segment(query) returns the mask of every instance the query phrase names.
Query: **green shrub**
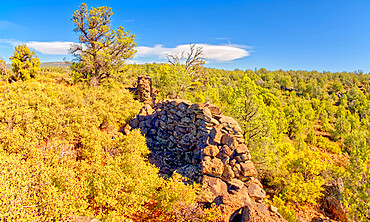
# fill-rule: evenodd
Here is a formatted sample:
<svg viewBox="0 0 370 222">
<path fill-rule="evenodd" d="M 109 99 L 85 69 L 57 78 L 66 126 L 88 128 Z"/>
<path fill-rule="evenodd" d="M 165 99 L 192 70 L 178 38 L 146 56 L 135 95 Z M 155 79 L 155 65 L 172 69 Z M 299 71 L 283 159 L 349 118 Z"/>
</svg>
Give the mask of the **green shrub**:
<svg viewBox="0 0 370 222">
<path fill-rule="evenodd" d="M 172 65 L 168 64 L 163 64 L 158 67 L 156 74 L 153 75 L 153 83 L 156 88 L 161 89 L 159 93 L 160 98 L 170 98 L 175 99 L 182 98 L 186 98 L 186 93 L 190 93 L 189 97 L 193 93 L 194 93 L 191 89 L 198 86 L 200 82 L 193 82 L 193 77 L 187 73 L 185 68 L 179 64 Z"/>
<path fill-rule="evenodd" d="M 317 139 L 316 134 L 314 130 L 310 130 L 307 136 L 305 141 L 314 146 L 318 145 L 317 144 Z"/>
<path fill-rule="evenodd" d="M 355 221 L 364 222 L 369 221 L 370 203 L 369 201 L 370 197 L 370 151 L 369 140 L 370 136 L 369 132 L 360 131 L 356 130 L 346 137 L 346 145 L 350 146 L 351 149 L 350 154 L 350 163 L 346 167 L 346 169 L 342 176 L 344 184 L 344 190 L 343 194 L 342 199 L 344 205 L 348 210 L 348 219 L 351 221 Z"/>
</svg>

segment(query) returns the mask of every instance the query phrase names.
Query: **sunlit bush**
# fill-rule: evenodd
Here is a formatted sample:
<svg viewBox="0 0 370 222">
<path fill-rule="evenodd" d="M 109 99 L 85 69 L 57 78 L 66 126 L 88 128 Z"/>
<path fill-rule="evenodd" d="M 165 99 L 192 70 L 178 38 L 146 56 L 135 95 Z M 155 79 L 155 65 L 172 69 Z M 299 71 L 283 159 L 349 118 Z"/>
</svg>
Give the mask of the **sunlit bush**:
<svg viewBox="0 0 370 222">
<path fill-rule="evenodd" d="M 302 150 L 296 150 L 287 144 L 287 145 L 281 147 L 280 153 L 283 157 L 283 163 L 279 172 L 279 173 L 270 184 L 279 188 L 276 192 L 280 193 L 280 197 L 282 200 L 293 204 L 297 207 L 303 207 L 308 204 L 315 205 L 320 197 L 322 196 L 322 186 L 325 182 L 321 174 L 325 171 L 329 169 L 330 165 L 326 162 L 326 157 L 319 152 L 305 148 Z"/>
<path fill-rule="evenodd" d="M 36 75 L 40 70 L 40 62 L 35 52 L 33 51 L 31 52 L 27 46 L 28 45 L 19 45 L 15 47 L 15 50 L 12 57 L 8 58 L 13 61 L 12 62 L 12 70 L 14 74 L 13 79 L 16 80 L 27 80 L 35 77 Z"/>
<path fill-rule="evenodd" d="M 157 209 L 170 214 L 170 209 L 179 202 L 194 204 L 197 189 L 193 186 L 183 184 L 182 179 L 176 176 L 167 180 L 158 175 L 158 169 L 147 162 L 148 149 L 144 137 L 137 130 L 126 136 L 117 131 L 140 109 L 140 104 L 133 100 L 132 96 L 118 84 L 104 85 L 92 88 L 77 84 L 72 86 L 45 81 L 51 76 L 43 76 L 41 82 L 17 82 L 0 86 L 0 165 L 0 219 L 5 220 L 32 221 L 68 220 L 76 216 L 90 216 L 109 221 L 120 221 L 133 215 L 150 210 L 147 203 L 154 202 Z"/>
<path fill-rule="evenodd" d="M 331 153 L 337 154 L 341 154 L 341 149 L 339 145 L 337 143 L 333 142 L 332 142 L 327 138 L 320 136 L 317 139 L 317 146 Z"/>
</svg>

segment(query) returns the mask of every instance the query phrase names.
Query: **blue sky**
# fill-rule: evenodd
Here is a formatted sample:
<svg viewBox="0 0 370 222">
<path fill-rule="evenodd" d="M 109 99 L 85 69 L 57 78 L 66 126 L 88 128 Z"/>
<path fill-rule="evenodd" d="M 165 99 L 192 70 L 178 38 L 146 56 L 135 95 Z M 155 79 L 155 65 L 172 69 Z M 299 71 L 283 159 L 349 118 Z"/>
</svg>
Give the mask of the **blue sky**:
<svg viewBox="0 0 370 222">
<path fill-rule="evenodd" d="M 89 7 L 108 6 L 114 11 L 112 27 L 116 28 L 120 25 L 136 35 L 136 42 L 138 46 L 138 53 L 133 62 L 164 61 L 164 54 L 184 50 L 189 43 L 202 44 L 208 59 L 206 66 L 227 69 L 243 69 L 266 68 L 270 70 L 282 69 L 287 70 L 349 71 L 362 70 L 366 73 L 370 72 L 370 1 L 366 0 L 263 0 L 195 1 L 191 0 L 183 1 L 164 0 L 140 1 L 109 0 L 105 1 L 84 1 Z M 2 1 L 0 8 L 0 56 L 7 60 L 14 50 L 14 44 L 26 43 L 34 49 L 42 62 L 61 61 L 64 57 L 71 59 L 71 55 L 64 55 L 70 42 L 78 42 L 78 37 L 73 31 L 74 26 L 71 18 L 73 13 L 82 2 L 74 0 L 52 1 L 43 1 L 39 0 L 29 1 L 17 0 L 19 1 Z"/>
</svg>

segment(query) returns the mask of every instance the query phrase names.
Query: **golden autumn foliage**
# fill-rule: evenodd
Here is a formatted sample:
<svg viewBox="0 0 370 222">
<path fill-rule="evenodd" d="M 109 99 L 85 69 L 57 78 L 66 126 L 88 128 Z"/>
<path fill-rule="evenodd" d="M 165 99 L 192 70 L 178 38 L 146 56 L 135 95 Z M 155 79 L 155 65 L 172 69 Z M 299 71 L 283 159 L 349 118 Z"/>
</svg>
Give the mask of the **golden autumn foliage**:
<svg viewBox="0 0 370 222">
<path fill-rule="evenodd" d="M 6 68 L 6 64 L 4 60 L 0 57 L 0 75 L 1 79 L 2 77 L 7 75 Z"/>
<path fill-rule="evenodd" d="M 63 75 L 57 72 L 45 72 L 34 81 L 7 83 L 0 86 L 0 172 L 0 220 L 37 221 L 54 221 L 69 220 L 77 216 L 95 217 L 104 221 L 119 221 L 156 210 L 170 217 L 172 209 L 180 202 L 190 206 L 195 203 L 197 187 L 183 184 L 179 175 L 166 179 L 158 175 L 158 169 L 149 163 L 146 156 L 149 152 L 144 137 L 137 130 L 126 136 L 117 131 L 140 109 L 140 104 L 132 99 L 132 95 L 119 84 L 111 84 L 92 88 L 79 84 L 71 86 L 55 81 L 56 76 L 59 80 Z M 151 209 L 149 203 L 154 203 L 156 207 Z"/>
<path fill-rule="evenodd" d="M 129 64 L 119 78 L 109 78 L 94 89 L 83 83 L 74 83 L 70 69 L 56 68 L 43 69 L 35 78 L 10 84 L 4 81 L 0 82 L 0 171 L 1 217 L 16 220 L 62 220 L 82 215 L 95 217 L 108 221 L 130 219 L 137 221 L 143 218 L 147 221 L 188 221 L 194 216 L 201 221 L 217 221 L 220 215 L 216 208 L 204 209 L 194 203 L 198 186 L 183 185 L 182 178 L 176 175 L 168 180 L 158 176 L 158 169 L 148 163 L 146 157 L 149 152 L 144 139 L 136 130 L 126 137 L 117 131 L 138 111 L 140 106 L 116 79 L 122 82 L 131 82 L 125 77 L 135 77 L 140 74 L 152 76 L 154 86 L 160 87 L 159 97 L 185 98 L 195 102 L 211 101 L 221 107 L 223 112 L 237 120 L 243 130 L 244 138 L 249 147 L 253 161 L 266 188 L 271 195 L 270 202 L 279 208 L 279 212 L 290 221 L 295 221 L 304 208 L 319 209 L 324 184 L 340 177 L 344 182 L 342 201 L 349 211 L 348 219 L 354 221 L 366 221 L 369 210 L 369 185 L 370 79 L 368 75 L 357 75 L 349 73 L 323 73 L 299 71 L 236 70 L 230 71 L 203 68 L 208 81 L 194 81 L 185 74 L 183 65 L 173 66 L 166 64 L 149 64 L 143 65 Z"/>
<path fill-rule="evenodd" d="M 34 51 L 30 51 L 27 45 L 17 45 L 19 46 L 15 46 L 15 50 L 12 57 L 8 58 L 12 61 L 12 70 L 14 74 L 13 79 L 14 80 L 27 80 L 35 77 L 36 75 L 40 70 L 40 62 L 35 52 Z"/>
</svg>

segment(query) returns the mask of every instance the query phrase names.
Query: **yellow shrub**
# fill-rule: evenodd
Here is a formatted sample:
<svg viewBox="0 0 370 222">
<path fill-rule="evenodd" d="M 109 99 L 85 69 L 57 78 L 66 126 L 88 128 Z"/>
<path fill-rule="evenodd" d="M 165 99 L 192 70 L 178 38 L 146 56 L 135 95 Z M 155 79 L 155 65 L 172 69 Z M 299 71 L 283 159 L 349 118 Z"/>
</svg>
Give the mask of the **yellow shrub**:
<svg viewBox="0 0 370 222">
<path fill-rule="evenodd" d="M 317 139 L 317 146 L 331 153 L 337 154 L 341 154 L 341 149 L 339 145 L 337 143 L 333 142 L 332 142 L 327 138 L 320 136 Z"/>
<path fill-rule="evenodd" d="M 41 81 L 17 82 L 0 86 L 0 171 L 0 219 L 5 220 L 32 221 L 57 221 L 70 219 L 76 216 L 93 216 L 106 221 L 121 221 L 138 213 L 152 210 L 147 203 L 154 202 L 158 209 L 167 210 L 179 202 L 194 203 L 197 189 L 190 185 L 183 184 L 177 174 L 172 179 L 166 180 L 158 175 L 158 169 L 147 161 L 148 150 L 145 139 L 137 130 L 126 136 L 117 131 L 140 109 L 140 104 L 133 100 L 132 96 L 118 84 L 112 84 L 92 88 L 81 85 L 67 86 L 46 80 L 50 77 L 44 76 Z"/>
<path fill-rule="evenodd" d="M 165 183 L 158 193 L 156 198 L 160 201 L 160 207 L 164 208 L 169 210 L 172 205 L 179 202 L 184 203 L 190 204 L 195 202 L 196 196 L 196 192 L 200 190 L 198 189 L 200 188 L 198 184 L 190 185 L 186 185 L 182 182 L 187 180 L 184 178 L 179 174 L 175 172 L 172 177 L 165 181 Z"/>
<path fill-rule="evenodd" d="M 12 77 L 16 80 L 22 79 L 20 80 L 27 80 L 33 78 L 35 78 L 36 74 L 40 71 L 40 62 L 35 52 L 33 51 L 31 52 L 26 44 L 22 45 L 15 46 L 15 50 L 12 57 L 8 58 L 13 61 L 12 62 L 12 71 L 14 72 L 15 76 Z"/>
<path fill-rule="evenodd" d="M 35 158 L 31 158 L 26 161 L 22 159 L 20 155 L 16 154 L 7 154 L 1 151 L 0 162 L 0 218 L 14 220 L 22 220 L 31 221 L 40 220 L 44 221 L 49 220 L 56 220 L 74 215 L 82 215 L 87 213 L 86 185 L 83 180 L 80 180 L 76 172 L 79 167 L 73 159 L 56 156 L 53 151 L 46 150 Z"/>
<path fill-rule="evenodd" d="M 298 221 L 295 215 L 295 211 L 294 207 L 290 204 L 286 202 L 277 196 L 274 196 L 272 203 L 272 205 L 278 208 L 278 212 L 283 216 L 283 218 L 290 222 L 296 222 Z"/>
<path fill-rule="evenodd" d="M 276 186 L 280 191 L 282 200 L 293 204 L 297 207 L 303 207 L 308 204 L 316 205 L 317 201 L 322 195 L 322 186 L 325 182 L 321 175 L 325 171 L 331 166 L 326 162 L 326 157 L 319 152 L 313 151 L 305 147 L 303 150 L 295 151 L 288 149 L 283 150 L 287 150 L 283 156 L 283 163 L 277 175 L 270 184 Z"/>
</svg>

